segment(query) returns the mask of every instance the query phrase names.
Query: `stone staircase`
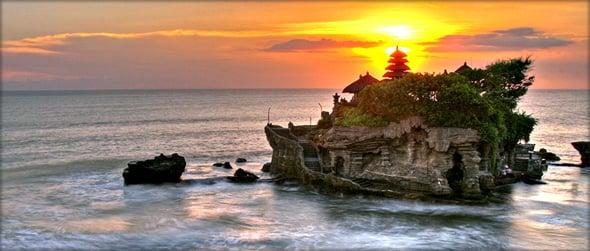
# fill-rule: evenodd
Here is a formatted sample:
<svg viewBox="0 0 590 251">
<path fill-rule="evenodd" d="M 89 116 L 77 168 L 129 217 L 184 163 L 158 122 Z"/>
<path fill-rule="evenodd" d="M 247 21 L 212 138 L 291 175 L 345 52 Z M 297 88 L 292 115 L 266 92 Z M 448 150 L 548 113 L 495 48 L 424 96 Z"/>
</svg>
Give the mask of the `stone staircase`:
<svg viewBox="0 0 590 251">
<path fill-rule="evenodd" d="M 299 140 L 298 141 L 299 145 L 303 148 L 304 162 L 306 167 L 311 170 L 314 171 L 321 172 L 321 166 L 317 151 L 313 144 L 308 140 L 301 139 Z"/>
</svg>

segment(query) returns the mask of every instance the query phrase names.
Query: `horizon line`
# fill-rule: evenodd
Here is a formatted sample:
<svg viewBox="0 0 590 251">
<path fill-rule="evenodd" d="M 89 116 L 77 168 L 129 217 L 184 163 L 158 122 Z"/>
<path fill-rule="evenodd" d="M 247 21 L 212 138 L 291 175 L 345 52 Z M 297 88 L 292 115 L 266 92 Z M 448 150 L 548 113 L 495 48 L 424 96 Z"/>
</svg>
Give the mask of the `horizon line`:
<svg viewBox="0 0 590 251">
<path fill-rule="evenodd" d="M 268 88 L 262 87 L 258 88 L 254 87 L 255 88 L 167 88 L 132 88 L 110 89 L 45 89 L 1 89 L 0 92 L 24 92 L 31 91 L 29 92 L 42 91 L 48 92 L 71 91 L 172 91 L 195 90 L 337 90 L 341 88 L 296 88 L 298 87 L 291 88 L 287 87 L 273 88 Z M 584 88 L 532 88 L 527 90 L 590 90 L 590 86 Z"/>
</svg>

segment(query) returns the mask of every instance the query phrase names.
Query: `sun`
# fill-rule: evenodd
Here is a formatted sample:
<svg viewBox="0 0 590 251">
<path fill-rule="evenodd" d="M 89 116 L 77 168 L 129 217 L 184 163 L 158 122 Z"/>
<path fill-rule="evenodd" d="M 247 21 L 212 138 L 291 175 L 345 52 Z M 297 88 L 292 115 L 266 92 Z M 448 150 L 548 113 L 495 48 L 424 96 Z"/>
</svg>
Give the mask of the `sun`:
<svg viewBox="0 0 590 251">
<path fill-rule="evenodd" d="M 411 38 L 415 31 L 410 26 L 406 25 L 394 25 L 396 26 L 391 26 L 379 27 L 375 30 L 380 33 L 384 33 L 396 39 L 401 39 L 405 40 Z"/>
</svg>

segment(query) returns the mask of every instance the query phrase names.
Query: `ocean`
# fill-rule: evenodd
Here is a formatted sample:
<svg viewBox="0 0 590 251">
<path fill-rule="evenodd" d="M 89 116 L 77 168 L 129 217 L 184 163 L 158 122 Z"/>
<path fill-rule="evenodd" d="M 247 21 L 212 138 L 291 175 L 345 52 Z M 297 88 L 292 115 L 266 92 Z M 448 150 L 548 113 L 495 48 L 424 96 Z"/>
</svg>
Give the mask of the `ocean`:
<svg viewBox="0 0 590 251">
<path fill-rule="evenodd" d="M 588 248 L 589 225 L 589 169 L 550 165 L 543 179 L 549 184 L 534 186 L 518 183 L 508 188 L 506 202 L 480 206 L 451 205 L 354 195 L 320 194 L 292 184 L 279 185 L 268 183 L 243 185 L 224 182 L 180 184 L 124 186 L 121 174 L 128 161 L 152 158 L 161 153 L 178 153 L 187 159 L 187 169 L 182 178 L 195 179 L 231 175 L 233 171 L 212 167 L 211 163 L 227 161 L 265 177 L 269 175 L 260 172 L 261 165 L 270 161 L 271 151 L 264 134 L 269 106 L 271 123 L 286 126 L 289 121 L 298 124 L 316 123 L 322 110 L 331 110 L 333 90 L 123 90 L 119 91 L 62 91 L 2 92 L 1 213 L 1 250 L 22 249 L 94 249 L 107 250 L 227 248 L 266 249 L 475 249 L 558 249 L 581 250 Z M 579 155 L 569 142 L 589 139 L 589 90 L 532 90 L 522 99 L 519 109 L 535 116 L 539 121 L 530 142 L 559 155 L 563 162 L 579 163 Z M 249 160 L 245 164 L 232 163 L 239 156 Z"/>
</svg>

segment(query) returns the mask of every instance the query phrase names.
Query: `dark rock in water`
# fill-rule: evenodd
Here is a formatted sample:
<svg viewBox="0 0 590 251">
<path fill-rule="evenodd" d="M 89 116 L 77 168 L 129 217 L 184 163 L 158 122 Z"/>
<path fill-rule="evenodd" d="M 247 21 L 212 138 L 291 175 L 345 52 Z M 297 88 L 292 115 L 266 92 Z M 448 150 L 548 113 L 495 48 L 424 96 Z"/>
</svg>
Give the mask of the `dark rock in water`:
<svg viewBox="0 0 590 251">
<path fill-rule="evenodd" d="M 185 171 L 186 162 L 184 157 L 183 157 L 175 153 L 169 156 L 162 154 L 152 159 L 141 161 L 133 161 L 128 163 L 128 167 L 124 169 L 123 174 L 124 181 L 126 185 L 137 184 L 159 184 L 167 182 L 180 182 L 182 173 Z"/>
<path fill-rule="evenodd" d="M 240 168 L 233 174 L 235 175 L 227 177 L 230 181 L 240 183 L 249 183 L 257 181 L 259 178 L 259 177 L 252 173 L 244 170 L 241 168 Z"/>
<path fill-rule="evenodd" d="M 265 163 L 262 168 L 261 171 L 264 172 L 270 172 L 271 167 L 271 163 L 269 162 L 267 163 Z"/>
<path fill-rule="evenodd" d="M 224 164 L 219 162 L 215 163 L 211 166 L 217 167 L 221 167 L 225 165 Z"/>
<path fill-rule="evenodd" d="M 224 162 L 223 164 L 223 168 L 228 169 L 233 169 L 233 168 L 229 162 Z"/>
<path fill-rule="evenodd" d="M 243 163 L 248 161 L 244 158 L 237 158 L 236 161 L 236 163 Z"/>
<path fill-rule="evenodd" d="M 590 166 L 590 141 L 580 141 L 576 142 L 571 143 L 576 150 L 580 153 L 581 157 L 582 167 L 586 167 Z"/>
<path fill-rule="evenodd" d="M 560 157 L 555 154 L 551 152 L 548 152 L 545 148 L 541 148 L 537 154 L 539 154 L 541 157 L 542 158 L 548 161 L 557 161 L 561 160 Z"/>
<path fill-rule="evenodd" d="M 525 175 L 521 178 L 524 183 L 531 185 L 543 184 L 547 184 L 547 183 L 541 180 L 532 178 L 527 176 L 528 175 Z"/>
</svg>

